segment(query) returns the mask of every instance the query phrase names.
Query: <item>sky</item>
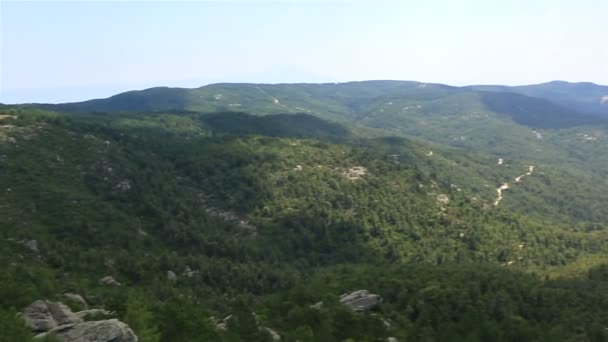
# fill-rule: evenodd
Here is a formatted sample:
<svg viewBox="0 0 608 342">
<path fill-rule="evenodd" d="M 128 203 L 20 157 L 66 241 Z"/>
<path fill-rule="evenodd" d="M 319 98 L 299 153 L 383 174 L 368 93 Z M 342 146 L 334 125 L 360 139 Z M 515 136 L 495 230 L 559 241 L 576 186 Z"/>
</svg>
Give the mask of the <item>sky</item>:
<svg viewBox="0 0 608 342">
<path fill-rule="evenodd" d="M 0 0 L 0 103 L 65 102 L 105 97 L 124 91 L 159 86 L 194 87 L 220 82 L 290 83 L 295 82 L 338 82 L 379 79 L 410 80 L 458 85 L 481 84 L 501 84 L 514 85 L 538 83 L 554 80 L 585 81 L 608 85 L 608 0 L 598 0 L 327 0 L 119 1 L 23 1 Z"/>
</svg>

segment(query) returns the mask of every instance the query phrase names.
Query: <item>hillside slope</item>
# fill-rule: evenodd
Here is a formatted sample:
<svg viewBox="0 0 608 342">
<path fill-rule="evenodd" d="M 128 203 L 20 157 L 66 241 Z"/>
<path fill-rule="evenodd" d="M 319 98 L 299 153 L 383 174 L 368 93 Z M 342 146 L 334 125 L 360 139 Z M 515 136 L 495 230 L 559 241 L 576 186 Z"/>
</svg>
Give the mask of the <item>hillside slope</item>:
<svg viewBox="0 0 608 342">
<path fill-rule="evenodd" d="M 608 118 L 608 86 L 599 85 L 588 82 L 573 83 L 562 81 L 554 81 L 550 82 L 532 85 L 518 86 L 511 87 L 505 86 L 473 86 L 472 89 L 505 92 L 513 92 L 529 96 L 548 100 L 566 108 L 591 114 L 603 118 Z"/>
<path fill-rule="evenodd" d="M 511 197 L 531 186 L 538 191 L 542 178 L 531 176 L 506 195 L 504 205 L 494 206 L 495 186 L 526 171 L 526 164 L 498 165 L 493 158 L 400 138 L 354 139 L 334 125 L 304 118 L 317 134 L 306 135 L 298 128 L 303 122 L 226 113 L 216 117 L 197 114 L 141 114 L 72 118 L 58 114 L 4 107 L 0 148 L 0 215 L 5 219 L 0 243 L 2 268 L 0 305 L 2 310 L 19 309 L 39 298 L 55 298 L 65 292 L 80 292 L 91 302 L 122 314 L 133 309 L 127 288 L 147 298 L 137 309 L 150 312 L 154 319 L 144 324 L 158 327 L 162 341 L 207 339 L 233 341 L 252 337 L 251 319 L 276 329 L 287 339 L 324 340 L 375 340 L 388 337 L 417 338 L 513 335 L 509 340 L 558 336 L 590 336 L 603 333 L 597 327 L 603 320 L 602 269 L 592 271 L 580 281 L 546 281 L 521 273 L 559 274 L 564 267 L 575 265 L 583 272 L 605 259 L 608 236 L 602 225 L 578 226 L 556 223 L 512 211 L 506 205 Z M 337 295 L 363 287 L 378 292 L 385 302 L 371 313 L 355 314 L 341 307 Z M 226 317 L 229 313 L 239 317 L 225 332 L 214 330 L 207 317 Z M 269 132 L 255 120 L 278 120 L 285 124 Z M 98 282 L 103 276 L 112 276 L 124 286 L 111 288 Z M 318 312 L 309 307 L 319 301 L 326 303 Z M 441 325 L 424 318 L 443 317 Z M 536 297 L 518 297 L 515 293 L 534 293 Z M 494 181 L 487 190 L 477 183 Z M 592 319 L 578 320 L 588 313 Z M 253 340 L 265 340 L 263 333 Z"/>
</svg>

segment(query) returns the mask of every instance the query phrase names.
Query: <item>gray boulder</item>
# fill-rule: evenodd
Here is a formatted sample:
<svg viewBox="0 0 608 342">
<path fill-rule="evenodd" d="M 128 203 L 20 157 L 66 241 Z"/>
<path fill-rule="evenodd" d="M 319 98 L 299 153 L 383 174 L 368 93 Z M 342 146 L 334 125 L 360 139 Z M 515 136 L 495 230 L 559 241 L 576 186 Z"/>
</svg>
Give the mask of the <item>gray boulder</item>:
<svg viewBox="0 0 608 342">
<path fill-rule="evenodd" d="M 172 271 L 167 271 L 167 277 L 168 281 L 172 282 L 176 282 L 177 280 L 177 275 Z"/>
<path fill-rule="evenodd" d="M 57 337 L 64 342 L 137 342 L 138 338 L 130 328 L 126 324 L 115 319 L 83 322 L 83 318 L 88 313 L 97 313 L 110 314 L 107 311 L 100 309 L 85 310 L 75 314 L 64 303 L 38 300 L 33 303 L 24 309 L 22 315 L 27 324 L 34 333 L 38 333 L 36 337 L 43 337 L 47 335 L 52 335 Z"/>
<path fill-rule="evenodd" d="M 314 304 L 309 306 L 309 308 L 316 309 L 318 310 L 322 308 L 324 303 L 321 301 L 318 302 Z"/>
<path fill-rule="evenodd" d="M 99 278 L 99 283 L 105 285 L 120 286 L 122 285 L 111 276 L 107 276 L 100 279 Z"/>
<path fill-rule="evenodd" d="M 39 300 L 26 307 L 23 312 L 22 316 L 25 321 L 27 326 L 34 332 L 47 331 L 52 329 L 56 327 L 57 323 L 49 311 L 45 301 Z"/>
<path fill-rule="evenodd" d="M 69 324 L 73 323 L 77 323 L 81 321 L 71 310 L 69 307 L 62 303 L 58 302 L 53 302 L 47 301 L 46 303 L 49 311 L 59 326 L 60 325 Z"/>
<path fill-rule="evenodd" d="M 106 316 L 110 316 L 115 314 L 114 312 L 108 311 L 104 309 L 86 309 L 88 310 L 83 310 L 76 313 L 76 316 L 83 320 L 88 316 L 95 316 L 99 315 Z"/>
<path fill-rule="evenodd" d="M 188 266 L 187 265 L 183 274 L 185 276 L 189 278 L 191 278 L 196 275 L 200 273 L 199 272 L 198 270 L 193 270 Z"/>
<path fill-rule="evenodd" d="M 27 248 L 34 252 L 38 253 L 39 252 L 37 240 L 26 240 L 28 241 L 23 241 L 22 244 Z"/>
<path fill-rule="evenodd" d="M 352 310 L 357 311 L 364 311 L 368 310 L 382 302 L 382 298 L 376 294 L 372 294 L 367 290 L 359 290 L 351 293 L 344 294 L 340 296 L 340 302 Z"/>
<path fill-rule="evenodd" d="M 280 335 L 274 330 L 268 327 L 262 327 L 262 329 L 263 329 L 269 333 L 273 341 L 280 341 L 281 339 Z"/>
<path fill-rule="evenodd" d="M 128 325 L 116 319 L 108 319 L 110 320 L 95 321 L 80 323 L 66 329 L 55 331 L 55 335 L 65 342 L 137 342 L 138 338 L 128 326 Z"/>
<path fill-rule="evenodd" d="M 64 304 L 55 302 L 38 300 L 25 308 L 22 315 L 28 327 L 35 332 L 42 332 L 51 330 L 57 327 L 57 326 L 81 322 L 81 319 L 77 316 Z"/>
<path fill-rule="evenodd" d="M 82 305 L 83 305 L 84 308 L 88 308 L 88 305 L 85 300 L 82 296 L 78 294 L 68 293 L 64 293 L 63 296 L 68 299 L 72 300 Z"/>
</svg>

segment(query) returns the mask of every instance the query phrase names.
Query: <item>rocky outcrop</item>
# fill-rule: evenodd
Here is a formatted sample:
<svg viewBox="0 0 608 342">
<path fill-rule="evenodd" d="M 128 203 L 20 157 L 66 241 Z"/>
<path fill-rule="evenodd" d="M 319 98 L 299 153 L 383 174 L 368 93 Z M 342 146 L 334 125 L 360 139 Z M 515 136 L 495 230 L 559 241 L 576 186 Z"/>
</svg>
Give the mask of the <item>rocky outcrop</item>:
<svg viewBox="0 0 608 342">
<path fill-rule="evenodd" d="M 209 321 L 214 325 L 216 330 L 221 331 L 227 331 L 229 322 L 232 319 L 233 315 L 228 315 L 223 319 L 219 319 L 213 316 L 209 317 Z M 281 336 L 274 329 L 267 327 L 258 325 L 258 329 L 261 331 L 266 331 L 271 337 L 273 341 L 281 341 Z M 253 315 L 257 318 L 257 316 Z"/>
<path fill-rule="evenodd" d="M 46 302 L 40 300 L 33 303 L 29 306 L 24 309 L 22 317 L 25 321 L 27 326 L 34 332 L 45 331 L 51 330 L 57 326 L 57 322 L 55 320 L 52 316 L 47 306 Z"/>
<path fill-rule="evenodd" d="M 87 316 L 110 316 L 115 314 L 114 312 L 108 311 L 104 309 L 86 309 L 88 310 L 83 310 L 76 313 L 77 317 L 78 317 L 84 320 Z"/>
<path fill-rule="evenodd" d="M 197 270 L 193 270 L 187 265 L 183 273 L 184 276 L 188 278 L 192 278 L 194 276 L 199 274 L 200 272 Z"/>
<path fill-rule="evenodd" d="M 214 217 L 219 218 L 227 222 L 237 225 L 243 232 L 247 232 L 254 238 L 257 234 L 257 227 L 252 223 L 244 218 L 240 217 L 236 212 L 228 210 L 224 210 L 211 206 L 208 202 L 209 198 L 203 194 L 199 194 L 199 198 L 201 201 L 204 209 L 206 213 L 210 216 Z"/>
<path fill-rule="evenodd" d="M 324 303 L 321 301 L 318 302 L 314 304 L 309 306 L 309 308 L 313 309 L 317 309 L 318 310 L 322 308 Z"/>
<path fill-rule="evenodd" d="M 228 315 L 223 319 L 219 319 L 213 316 L 209 318 L 209 319 L 215 327 L 218 330 L 222 331 L 226 331 L 228 328 L 228 323 L 229 321 L 232 317 L 232 315 Z"/>
<path fill-rule="evenodd" d="M 171 282 L 176 282 L 177 280 L 177 275 L 172 271 L 167 271 L 167 280 Z"/>
<path fill-rule="evenodd" d="M 84 307 L 84 308 L 88 308 L 88 305 L 84 298 L 81 295 L 77 294 L 69 293 L 65 293 L 62 295 L 66 298 L 78 303 Z"/>
<path fill-rule="evenodd" d="M 122 285 L 111 276 L 106 276 L 100 279 L 99 278 L 99 283 L 103 285 L 120 286 Z"/>
<path fill-rule="evenodd" d="M 74 313 L 64 303 L 38 300 L 33 303 L 24 309 L 22 315 L 28 327 L 35 333 L 37 333 L 36 337 L 43 337 L 47 335 L 52 335 L 65 342 L 137 342 L 138 338 L 130 328 L 124 323 L 114 319 L 84 322 L 83 319 L 89 313 L 110 313 L 101 309 L 92 309 Z"/>
<path fill-rule="evenodd" d="M 343 174 L 348 180 L 353 181 L 359 180 L 361 179 L 368 174 L 368 169 L 362 166 L 355 166 L 343 172 Z"/>
<path fill-rule="evenodd" d="M 119 190 L 124 192 L 129 190 L 133 187 L 132 186 L 129 180 L 123 180 L 117 184 L 116 187 Z"/>
<path fill-rule="evenodd" d="M 271 337 L 273 341 L 280 341 L 281 339 L 280 335 L 274 330 L 270 328 L 266 327 L 261 327 L 267 332 L 268 332 Z"/>
<path fill-rule="evenodd" d="M 379 304 L 382 302 L 382 298 L 376 294 L 372 294 L 367 290 L 359 290 L 351 293 L 347 293 L 340 296 L 340 302 L 349 308 L 354 311 L 366 311 Z"/>
<path fill-rule="evenodd" d="M 29 240 L 20 242 L 27 248 L 36 253 L 38 253 L 39 252 L 37 240 Z"/>
<path fill-rule="evenodd" d="M 57 326 L 81 322 L 81 319 L 76 316 L 67 306 L 61 303 L 55 302 L 38 300 L 33 303 L 24 309 L 22 316 L 30 329 L 35 332 L 42 332 L 51 330 L 57 327 Z"/>
<path fill-rule="evenodd" d="M 108 319 L 110 320 L 95 321 L 80 323 L 62 330 L 59 330 L 52 332 L 58 337 L 65 342 L 137 342 L 138 338 L 128 326 L 128 325 L 116 319 Z"/>
</svg>

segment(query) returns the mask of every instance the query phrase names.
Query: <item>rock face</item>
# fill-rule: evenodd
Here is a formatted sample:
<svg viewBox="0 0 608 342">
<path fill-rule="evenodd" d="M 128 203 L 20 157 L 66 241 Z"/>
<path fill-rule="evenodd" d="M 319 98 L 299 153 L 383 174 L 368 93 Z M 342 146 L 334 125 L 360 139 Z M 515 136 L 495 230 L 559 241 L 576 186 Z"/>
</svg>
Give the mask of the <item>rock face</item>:
<svg viewBox="0 0 608 342">
<path fill-rule="evenodd" d="M 126 324 L 115 319 L 109 319 L 111 320 L 94 321 L 81 323 L 60 331 L 55 332 L 56 336 L 66 342 L 137 342 L 138 338 Z"/>
<path fill-rule="evenodd" d="M 368 169 L 362 166 L 355 166 L 343 172 L 343 175 L 349 180 L 354 181 L 362 179 L 362 178 L 368 174 Z"/>
<path fill-rule="evenodd" d="M 167 277 L 168 281 L 172 282 L 176 282 L 177 280 L 177 275 L 172 271 L 167 271 Z"/>
<path fill-rule="evenodd" d="M 57 323 L 50 313 L 46 304 L 44 301 L 39 300 L 33 303 L 29 306 L 24 309 L 23 313 L 23 317 L 25 321 L 27 326 L 35 332 L 42 331 L 47 331 L 52 329 L 56 327 Z"/>
<path fill-rule="evenodd" d="M 107 285 L 118 286 L 122 285 L 111 276 L 107 276 L 100 279 L 99 278 L 99 283 L 102 284 Z"/>
<path fill-rule="evenodd" d="M 34 333 L 38 333 L 37 337 L 43 337 L 50 334 L 58 337 L 61 341 L 68 342 L 137 342 L 138 338 L 126 324 L 115 319 L 95 321 L 83 322 L 84 314 L 74 313 L 64 303 L 38 300 L 33 303 L 24 309 L 22 315 L 27 325 Z M 99 308 L 86 311 L 99 310 Z"/>
<path fill-rule="evenodd" d="M 314 304 L 309 306 L 309 308 L 316 309 L 318 310 L 322 308 L 324 303 L 321 301 L 318 302 Z"/>
<path fill-rule="evenodd" d="M 23 245 L 32 251 L 37 253 L 39 252 L 37 240 L 29 240 L 27 241 L 23 241 Z"/>
<path fill-rule="evenodd" d="M 116 313 L 101 309 L 86 309 L 88 310 L 83 310 L 76 313 L 77 317 L 78 317 L 84 320 L 85 316 L 93 316 L 97 315 L 108 316 L 113 315 Z"/>
<path fill-rule="evenodd" d="M 340 302 L 352 310 L 357 311 L 364 311 L 368 310 L 382 302 L 382 298 L 376 294 L 372 294 L 367 290 L 359 290 L 351 293 L 347 293 L 340 296 Z"/>
<path fill-rule="evenodd" d="M 270 335 L 274 342 L 275 341 L 280 341 L 281 339 L 280 335 L 274 330 L 270 328 L 266 327 L 262 327 L 262 329 L 266 330 Z"/>
<path fill-rule="evenodd" d="M 196 275 L 200 273 L 198 270 L 193 270 L 188 266 L 187 265 L 183 274 L 185 276 L 189 278 L 191 278 Z"/>
<path fill-rule="evenodd" d="M 88 308 L 88 305 L 82 296 L 78 294 L 68 293 L 64 293 L 64 297 L 74 301 L 82 305 L 83 305 L 84 308 Z"/>
</svg>

